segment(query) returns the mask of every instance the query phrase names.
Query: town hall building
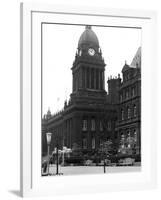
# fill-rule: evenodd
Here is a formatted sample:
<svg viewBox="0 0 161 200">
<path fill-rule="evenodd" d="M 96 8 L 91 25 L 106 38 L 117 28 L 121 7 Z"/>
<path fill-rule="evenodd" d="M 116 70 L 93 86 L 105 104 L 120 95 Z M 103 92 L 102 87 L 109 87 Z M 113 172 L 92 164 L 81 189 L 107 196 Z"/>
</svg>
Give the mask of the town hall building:
<svg viewBox="0 0 161 200">
<path fill-rule="evenodd" d="M 112 141 L 115 148 L 115 153 L 124 153 L 122 154 L 131 153 L 140 154 L 141 144 L 141 47 L 139 48 L 130 65 L 129 66 L 126 62 L 122 69 L 122 79 L 118 73 L 118 77 L 110 77 L 106 84 L 105 81 L 105 68 L 106 64 L 102 56 L 102 52 L 99 45 L 99 41 L 91 26 L 86 26 L 84 31 L 81 35 L 78 44 L 74 61 L 71 68 L 72 72 L 72 92 L 69 101 L 64 101 L 64 108 L 59 112 L 51 115 L 50 109 L 42 118 L 42 154 L 45 155 L 47 151 L 46 132 L 52 132 L 51 149 L 52 152 L 57 145 L 61 150 L 63 146 L 73 149 L 75 145 L 81 149 L 82 153 L 95 152 L 97 151 L 102 143 L 108 140 Z M 105 90 L 105 85 L 108 84 L 108 91 Z M 131 150 L 133 147 L 133 152 Z"/>
</svg>

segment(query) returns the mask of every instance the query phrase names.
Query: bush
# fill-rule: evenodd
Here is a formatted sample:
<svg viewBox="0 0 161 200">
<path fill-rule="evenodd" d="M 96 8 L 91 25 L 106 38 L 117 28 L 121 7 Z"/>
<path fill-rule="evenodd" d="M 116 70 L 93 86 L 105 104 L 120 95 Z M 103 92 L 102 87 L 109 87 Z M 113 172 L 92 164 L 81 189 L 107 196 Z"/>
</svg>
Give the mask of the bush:
<svg viewBox="0 0 161 200">
<path fill-rule="evenodd" d="M 65 158 L 65 163 L 68 165 L 72 164 L 75 165 L 83 165 L 84 159 L 81 157 L 75 157 L 73 156 L 69 158 Z"/>
</svg>

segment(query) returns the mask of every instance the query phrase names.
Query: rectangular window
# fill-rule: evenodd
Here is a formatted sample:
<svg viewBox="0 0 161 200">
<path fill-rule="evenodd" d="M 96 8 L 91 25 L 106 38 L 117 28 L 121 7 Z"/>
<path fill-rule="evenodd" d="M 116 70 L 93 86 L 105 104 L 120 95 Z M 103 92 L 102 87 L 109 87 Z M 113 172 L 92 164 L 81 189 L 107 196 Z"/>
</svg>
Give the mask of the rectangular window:
<svg viewBox="0 0 161 200">
<path fill-rule="evenodd" d="M 111 120 L 109 121 L 108 122 L 107 126 L 108 130 L 111 130 Z"/>
<path fill-rule="evenodd" d="M 134 117 L 138 116 L 137 115 L 137 109 L 135 104 L 134 106 Z"/>
<path fill-rule="evenodd" d="M 121 134 L 120 143 L 122 148 L 124 148 L 125 144 L 125 136 L 122 132 Z"/>
<path fill-rule="evenodd" d="M 135 95 L 135 87 L 133 87 L 132 90 L 132 97 L 136 96 Z"/>
<path fill-rule="evenodd" d="M 135 144 L 137 141 L 137 133 L 135 129 L 134 131 L 134 138 Z"/>
<path fill-rule="evenodd" d="M 130 148 L 131 146 L 131 142 L 132 138 L 130 134 L 130 131 L 127 131 L 127 140 L 126 138 L 127 142 L 127 147 Z"/>
<path fill-rule="evenodd" d="M 92 119 L 91 122 L 91 131 L 95 131 L 95 119 Z"/>
<path fill-rule="evenodd" d="M 87 131 L 87 120 L 85 119 L 83 120 L 82 129 L 83 131 Z"/>
<path fill-rule="evenodd" d="M 128 114 L 127 117 L 129 120 L 130 118 L 130 116 L 131 112 L 129 107 L 127 110 L 128 113 L 126 114 Z"/>
<path fill-rule="evenodd" d="M 95 138 L 92 138 L 92 149 L 95 149 Z"/>
<path fill-rule="evenodd" d="M 121 110 L 121 120 L 124 120 L 124 110 Z"/>
<path fill-rule="evenodd" d="M 129 91 L 126 91 L 126 99 L 130 98 L 129 97 Z"/>
<path fill-rule="evenodd" d="M 101 120 L 100 123 L 100 131 L 103 131 L 103 126 Z"/>
<path fill-rule="evenodd" d="M 123 100 L 123 97 L 121 93 L 120 98 L 120 102 L 124 101 Z"/>
<path fill-rule="evenodd" d="M 83 149 L 87 149 L 87 139 L 85 138 L 84 137 L 82 143 Z"/>
<path fill-rule="evenodd" d="M 102 146 L 103 144 L 103 139 L 100 139 L 99 142 L 99 146 Z"/>
</svg>

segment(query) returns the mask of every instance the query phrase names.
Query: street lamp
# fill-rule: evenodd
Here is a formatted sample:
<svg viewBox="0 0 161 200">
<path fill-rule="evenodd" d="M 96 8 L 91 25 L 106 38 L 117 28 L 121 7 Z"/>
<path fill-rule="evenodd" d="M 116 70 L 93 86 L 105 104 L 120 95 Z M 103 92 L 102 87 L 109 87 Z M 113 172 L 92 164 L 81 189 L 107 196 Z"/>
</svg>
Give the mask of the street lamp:
<svg viewBox="0 0 161 200">
<path fill-rule="evenodd" d="M 50 159 L 49 155 L 50 151 L 50 146 L 52 133 L 48 132 L 46 134 L 48 149 L 48 169 L 47 167 L 48 171 L 48 176 L 49 174 L 49 163 Z"/>
</svg>

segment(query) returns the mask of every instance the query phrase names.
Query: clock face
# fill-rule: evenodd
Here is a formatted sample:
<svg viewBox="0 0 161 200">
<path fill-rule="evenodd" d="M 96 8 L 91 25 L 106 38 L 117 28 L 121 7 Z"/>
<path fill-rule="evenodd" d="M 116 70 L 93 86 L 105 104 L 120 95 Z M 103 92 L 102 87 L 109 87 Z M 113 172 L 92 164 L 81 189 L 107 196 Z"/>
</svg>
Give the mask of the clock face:
<svg viewBox="0 0 161 200">
<path fill-rule="evenodd" d="M 88 52 L 90 56 L 94 56 L 95 52 L 95 50 L 91 48 L 88 50 Z"/>
</svg>

